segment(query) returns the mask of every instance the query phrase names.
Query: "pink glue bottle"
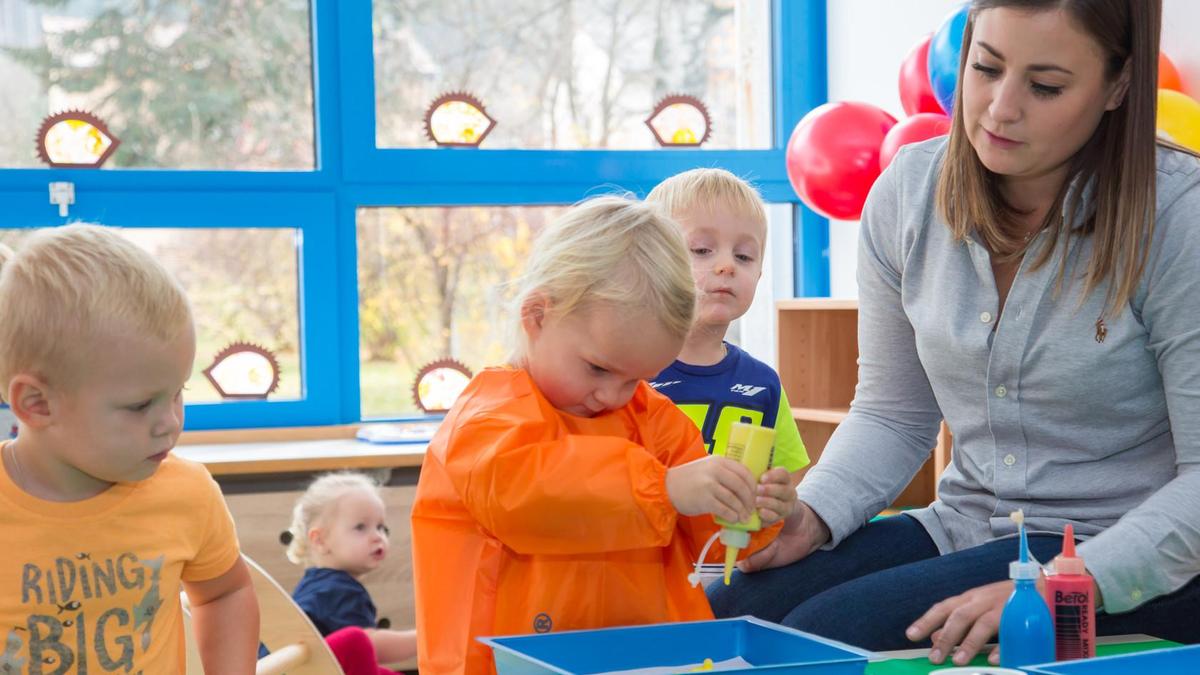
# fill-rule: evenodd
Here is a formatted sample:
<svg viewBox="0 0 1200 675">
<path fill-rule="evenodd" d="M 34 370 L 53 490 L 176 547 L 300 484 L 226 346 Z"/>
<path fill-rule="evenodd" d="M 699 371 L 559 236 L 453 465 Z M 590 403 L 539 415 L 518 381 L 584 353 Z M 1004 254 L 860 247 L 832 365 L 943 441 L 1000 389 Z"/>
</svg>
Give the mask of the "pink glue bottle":
<svg viewBox="0 0 1200 675">
<path fill-rule="evenodd" d="M 1093 578 L 1087 574 L 1083 560 L 1075 554 L 1075 545 L 1072 525 L 1066 524 L 1064 533 L 1062 554 L 1055 561 L 1055 574 L 1046 577 L 1045 594 L 1055 628 L 1056 659 L 1063 660 L 1090 658 L 1095 656 L 1095 595 Z"/>
</svg>

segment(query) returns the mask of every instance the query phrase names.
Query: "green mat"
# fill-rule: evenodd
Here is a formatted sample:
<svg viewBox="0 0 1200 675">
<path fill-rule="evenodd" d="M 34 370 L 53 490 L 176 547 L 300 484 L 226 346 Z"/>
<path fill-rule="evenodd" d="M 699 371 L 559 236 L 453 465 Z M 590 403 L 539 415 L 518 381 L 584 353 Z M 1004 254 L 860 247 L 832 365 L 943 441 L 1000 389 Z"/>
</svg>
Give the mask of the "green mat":
<svg viewBox="0 0 1200 675">
<path fill-rule="evenodd" d="M 866 675 L 925 675 L 945 668 L 956 667 L 949 662 L 945 665 L 937 666 L 930 664 L 927 658 L 916 658 L 914 659 L 898 659 L 869 663 L 866 669 Z M 1108 656 L 1169 647 L 1179 646 L 1178 643 L 1167 641 L 1149 641 L 1102 645 L 1097 645 L 1097 656 Z M 987 666 L 986 653 L 982 656 L 978 656 L 968 665 L 977 666 Z"/>
</svg>

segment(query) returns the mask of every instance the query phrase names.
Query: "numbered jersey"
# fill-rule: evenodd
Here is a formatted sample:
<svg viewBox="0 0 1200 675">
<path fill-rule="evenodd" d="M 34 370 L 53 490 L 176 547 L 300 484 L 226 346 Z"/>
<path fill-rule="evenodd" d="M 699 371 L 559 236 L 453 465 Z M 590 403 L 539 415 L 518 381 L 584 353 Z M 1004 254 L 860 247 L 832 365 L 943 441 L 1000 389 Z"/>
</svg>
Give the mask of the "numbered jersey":
<svg viewBox="0 0 1200 675">
<path fill-rule="evenodd" d="M 669 366 L 650 383 L 656 390 L 670 398 L 699 427 L 709 454 L 724 455 L 730 428 L 734 422 L 744 422 L 776 429 L 775 466 L 783 466 L 793 473 L 810 463 L 776 371 L 731 343 L 726 343 L 727 354 L 719 363 L 709 366 L 697 366 L 678 361 Z"/>
</svg>

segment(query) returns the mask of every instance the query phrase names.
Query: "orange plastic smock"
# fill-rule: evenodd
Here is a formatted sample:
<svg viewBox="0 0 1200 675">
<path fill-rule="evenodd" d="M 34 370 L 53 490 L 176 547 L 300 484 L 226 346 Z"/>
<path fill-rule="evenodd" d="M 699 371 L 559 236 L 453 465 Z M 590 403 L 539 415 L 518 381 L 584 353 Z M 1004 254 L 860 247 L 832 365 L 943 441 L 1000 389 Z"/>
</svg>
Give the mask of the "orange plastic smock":
<svg viewBox="0 0 1200 675">
<path fill-rule="evenodd" d="M 666 469 L 706 456 L 697 426 L 670 401 L 642 382 L 626 407 L 589 419 L 559 412 L 542 396 L 524 370 L 488 369 L 476 376 L 459 398 L 427 449 L 412 512 L 412 540 L 420 670 L 427 675 L 495 673 L 490 649 L 475 639 L 479 637 L 713 618 L 702 588 L 693 588 L 686 579 L 703 545 L 718 528 L 710 516 L 680 517 L 669 500 L 665 484 Z M 756 534 L 746 552 L 758 549 L 778 533 L 778 525 Z M 723 546 L 712 546 L 710 561 L 723 561 Z"/>
</svg>

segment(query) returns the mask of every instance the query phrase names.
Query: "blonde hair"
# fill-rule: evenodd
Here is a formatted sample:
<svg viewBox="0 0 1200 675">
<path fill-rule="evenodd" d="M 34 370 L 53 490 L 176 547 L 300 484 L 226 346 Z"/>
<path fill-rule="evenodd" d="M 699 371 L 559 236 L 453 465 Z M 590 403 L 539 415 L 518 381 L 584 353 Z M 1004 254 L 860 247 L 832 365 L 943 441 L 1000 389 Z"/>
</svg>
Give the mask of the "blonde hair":
<svg viewBox="0 0 1200 675">
<path fill-rule="evenodd" d="M 624 312 L 642 309 L 655 315 L 667 332 L 683 340 L 692 326 L 695 294 L 688 253 L 678 226 L 656 206 L 624 197 L 606 196 L 591 199 L 575 205 L 544 230 L 535 241 L 524 273 L 516 280 L 515 331 L 510 363 L 523 364 L 527 350 L 527 339 L 521 325 L 521 311 L 535 294 L 544 294 L 549 300 L 550 312 L 559 317 L 597 305 L 608 304 Z"/>
<path fill-rule="evenodd" d="M 765 229 L 767 225 L 766 209 L 760 194 L 751 184 L 726 170 L 715 168 L 697 168 L 671 176 L 653 188 L 646 198 L 647 203 L 658 204 L 671 218 L 678 219 L 689 213 L 710 211 L 722 206 L 729 208 L 733 214 L 744 217 Z"/>
<path fill-rule="evenodd" d="M 288 559 L 296 565 L 311 565 L 308 536 L 309 530 L 317 524 L 323 522 L 336 508 L 337 503 L 346 495 L 357 491 L 365 491 L 383 500 L 379 484 L 367 475 L 357 472 L 344 471 L 319 475 L 298 499 L 293 508 L 291 525 L 280 535 L 281 542 L 287 546 L 286 553 Z"/>
<path fill-rule="evenodd" d="M 152 256 L 108 227 L 79 224 L 41 230 L 27 238 L 15 255 L 10 249 L 0 255 L 0 372 L 0 388 L 5 388 L 18 372 L 29 372 L 62 385 L 70 384 L 82 369 L 88 343 L 106 330 L 125 327 L 167 342 L 192 329 L 192 314 L 184 289 Z"/>
<path fill-rule="evenodd" d="M 1061 237 L 1091 236 L 1094 247 L 1084 281 L 1083 298 L 1108 281 L 1104 313 L 1115 312 L 1133 296 L 1144 270 L 1155 226 L 1157 145 L 1183 149 L 1156 139 L 1155 123 L 1157 75 L 1162 0 L 974 0 L 966 25 L 959 67 L 959 83 L 962 79 L 977 15 L 984 10 L 1003 6 L 1032 11 L 1064 11 L 1093 38 L 1104 53 L 1106 79 L 1112 84 L 1129 68 L 1130 80 L 1123 102 L 1116 109 L 1104 112 L 1094 133 L 1070 161 L 1069 174 L 1042 224 L 1052 237 L 1032 265 L 1034 270 L 1048 263 Z M 958 240 L 964 240 L 972 232 L 978 232 L 990 250 L 1006 261 L 1023 256 L 1030 244 L 1015 223 L 1024 214 L 1005 200 L 998 187 L 997 176 L 986 169 L 970 144 L 964 122 L 962 96 L 954 104 L 952 128 L 937 185 L 936 207 Z M 1093 203 L 1084 204 L 1084 191 L 1071 186 L 1095 185 Z M 1059 259 L 1058 288 L 1067 278 L 1067 255 Z M 1083 220 L 1081 229 L 1071 229 L 1076 220 Z M 1062 217 L 1065 205 L 1069 220 Z"/>
</svg>

